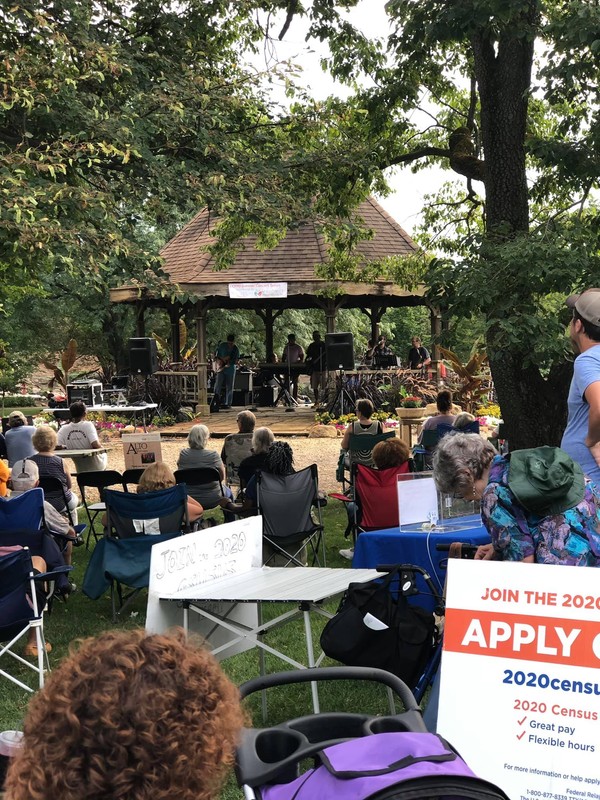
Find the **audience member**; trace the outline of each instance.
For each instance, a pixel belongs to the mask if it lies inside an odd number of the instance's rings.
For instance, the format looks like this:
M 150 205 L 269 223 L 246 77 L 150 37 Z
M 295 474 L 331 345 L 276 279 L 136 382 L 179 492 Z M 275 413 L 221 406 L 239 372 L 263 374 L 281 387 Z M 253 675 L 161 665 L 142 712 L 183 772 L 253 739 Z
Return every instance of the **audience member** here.
M 267 427 L 256 428 L 253 434 L 252 443 L 251 454 L 241 462 L 238 472 L 241 485 L 246 486 L 249 480 L 256 471 L 262 469 L 265 464 L 269 448 L 274 441 L 274 436 L 271 430 Z
M 241 463 L 245 458 L 251 455 L 252 449 L 252 439 L 256 421 L 255 415 L 250 410 L 245 410 L 238 413 L 237 417 L 238 433 L 230 434 L 225 437 L 221 453 L 221 457 L 226 469 L 228 483 L 239 483 L 238 469 Z
M 39 472 L 39 478 L 50 477 L 57 478 L 62 484 L 64 488 L 64 493 L 58 490 L 45 492 L 45 499 L 60 513 L 66 514 L 70 510 L 73 523 L 77 525 L 77 508 L 79 504 L 79 499 L 72 491 L 72 480 L 63 460 L 54 454 L 57 442 L 57 435 L 51 427 L 42 425 L 38 427 L 33 436 L 32 443 L 37 452 L 29 458 L 37 464 Z
M 350 447 L 350 439 L 351 435 L 377 435 L 383 433 L 383 426 L 380 421 L 371 419 L 374 412 L 374 406 L 370 399 L 363 398 L 357 402 L 356 407 L 357 420 L 351 423 L 346 428 L 342 439 L 341 450 L 348 451 Z M 373 466 L 372 452 L 360 457 L 360 462 Z M 346 458 L 346 463 L 349 468 L 350 465 L 350 459 Z
M 8 483 L 10 476 L 10 470 L 6 463 L 2 460 L 0 460 L 0 497 L 6 497 L 8 492 Z
M 33 425 L 28 425 L 25 415 L 20 410 L 15 410 L 9 414 L 8 420 L 9 428 L 6 433 L 5 437 L 5 441 L 8 459 L 10 468 L 17 461 L 29 458 L 36 453 L 35 448 L 32 442 L 32 438 L 36 430 Z
M 80 541 L 76 532 L 65 517 L 56 510 L 48 501 L 44 498 L 44 518 L 45 526 L 52 535 L 57 537 L 56 542 L 61 549 L 64 543 L 64 536 L 73 539 L 66 546 L 62 553 L 66 564 L 71 566 L 72 560 L 72 545 Z M 11 498 L 19 496 L 38 486 L 39 482 L 39 470 L 36 462 L 31 459 L 16 462 L 12 469 L 10 481 Z
M 409 460 L 411 455 L 409 446 L 402 439 L 395 437 L 379 442 L 373 449 L 372 454 L 374 465 L 377 469 L 382 470 L 401 466 Z
M 144 471 L 139 481 L 137 488 L 137 494 L 143 494 L 162 490 L 176 486 L 176 480 L 173 473 L 166 463 L 160 461 L 149 465 Z M 187 502 L 188 519 L 192 523 L 200 519 L 204 511 L 203 506 L 195 499 L 188 495 Z
M 244 719 L 237 688 L 227 679 L 213 655 L 189 642 L 181 629 L 165 635 L 146 635 L 142 630 L 106 632 L 99 637 L 83 641 L 47 679 L 44 688 L 31 700 L 24 724 L 24 745 L 10 765 L 5 787 L 7 800 L 40 800 L 51 797 L 67 800 L 118 798 L 134 800 L 218 800 L 227 770 L 231 767 Z
M 221 482 L 224 484 L 226 478 L 225 467 L 218 453 L 206 447 L 210 436 L 209 428 L 202 424 L 197 424 L 192 427 L 188 435 L 188 447 L 181 450 L 177 463 L 177 469 L 205 468 L 209 467 L 218 470 Z M 218 506 L 222 497 L 218 481 L 214 481 L 200 486 L 192 485 L 188 486 L 188 494 L 198 501 L 206 510 Z M 232 499 L 232 493 L 228 486 L 224 485 L 223 488 L 226 496 Z
M 480 500 L 482 521 L 491 536 L 492 544 L 479 548 L 475 558 L 580 566 L 600 566 L 600 532 L 597 521 L 600 513 L 600 489 L 584 475 L 581 467 L 559 448 L 544 447 L 515 451 L 506 456 L 500 456 L 489 442 L 477 434 L 456 433 L 441 440 L 434 456 L 434 478 L 439 491 L 448 494 L 458 494 L 466 500 Z
M 287 442 L 279 441 L 274 441 L 269 447 L 263 466 L 260 471 L 284 477 L 295 472 L 292 447 Z M 251 513 L 257 508 L 257 481 L 256 472 L 249 479 L 245 491 L 243 503 L 233 503 L 231 499 L 223 498 L 221 502 L 221 507 L 235 514 Z
M 85 405 L 80 399 L 70 405 L 69 410 L 71 421 L 60 427 L 57 438 L 58 442 L 57 449 L 77 450 L 100 449 L 101 446 L 94 423 L 86 419 L 87 410 Z M 107 463 L 107 453 L 99 453 L 91 456 L 74 458 L 77 473 L 100 470 L 105 470 Z
M 472 423 L 476 421 L 476 417 L 474 415 L 467 412 L 462 412 L 457 415 L 456 416 L 453 424 L 453 428 L 457 430 L 462 431 L 466 428 Z
M 423 433 L 426 431 L 432 431 L 436 430 L 440 424 L 451 426 L 454 424 L 456 417 L 452 412 L 452 393 L 448 390 L 441 390 L 437 395 L 436 402 L 438 413 L 426 419 L 421 428 L 417 442 L 417 444 L 423 448 L 421 452 L 425 451 L 425 465 L 427 469 L 431 469 L 433 454 L 437 445 L 423 445 Z

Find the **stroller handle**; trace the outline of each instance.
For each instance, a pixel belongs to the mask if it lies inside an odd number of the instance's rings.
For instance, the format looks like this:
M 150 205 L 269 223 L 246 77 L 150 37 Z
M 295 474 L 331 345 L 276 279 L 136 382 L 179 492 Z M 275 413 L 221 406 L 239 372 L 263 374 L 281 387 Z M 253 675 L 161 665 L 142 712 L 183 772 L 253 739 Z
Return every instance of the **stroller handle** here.
M 384 670 L 366 667 L 349 667 L 337 666 L 335 667 L 318 667 L 299 670 L 285 671 L 262 676 L 252 679 L 240 685 L 239 689 L 242 700 L 252 694 L 265 689 L 286 685 L 319 681 L 346 680 L 359 680 L 376 682 L 384 685 L 393 690 L 402 701 L 407 711 L 420 711 L 420 707 L 408 686 L 398 677 Z

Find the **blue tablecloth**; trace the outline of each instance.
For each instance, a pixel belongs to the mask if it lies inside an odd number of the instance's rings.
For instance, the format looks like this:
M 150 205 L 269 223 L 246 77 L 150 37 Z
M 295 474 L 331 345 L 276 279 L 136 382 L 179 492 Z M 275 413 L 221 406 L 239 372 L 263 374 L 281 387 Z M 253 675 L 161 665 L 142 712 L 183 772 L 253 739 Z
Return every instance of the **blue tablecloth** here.
M 405 531 L 395 528 L 361 533 L 357 539 L 352 567 L 357 568 L 374 568 L 382 564 L 392 564 L 401 563 L 418 565 L 429 572 L 440 593 L 443 589 L 446 574 L 447 552 L 437 551 L 436 545 L 441 543 L 448 544 L 458 541 L 469 544 L 478 545 L 490 542 L 489 535 L 483 525 L 479 514 L 445 521 L 444 525 L 445 531 L 429 533 L 413 528 Z M 424 585 L 418 580 L 419 589 L 425 590 Z M 433 607 L 433 601 L 425 605 Z

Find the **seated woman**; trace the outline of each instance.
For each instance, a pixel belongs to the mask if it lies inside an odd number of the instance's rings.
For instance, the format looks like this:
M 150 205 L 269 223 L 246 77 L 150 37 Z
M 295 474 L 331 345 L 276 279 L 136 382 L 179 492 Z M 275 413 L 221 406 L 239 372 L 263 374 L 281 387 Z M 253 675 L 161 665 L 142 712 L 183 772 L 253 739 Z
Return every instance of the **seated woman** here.
M 37 464 L 40 479 L 47 477 L 57 478 L 62 484 L 64 488 L 64 496 L 62 491 L 45 491 L 45 500 L 51 504 L 59 513 L 66 514 L 70 511 L 74 526 L 77 522 L 77 509 L 80 503 L 79 499 L 72 491 L 72 482 L 70 473 L 66 468 L 64 460 L 54 454 L 57 443 L 57 435 L 51 427 L 42 425 L 37 428 L 32 438 L 33 447 L 38 451 L 35 455 L 30 456 L 29 459 Z
M 286 442 L 280 441 L 275 441 L 269 446 L 264 465 L 261 471 L 284 477 L 295 472 L 292 447 Z M 236 515 L 250 515 L 256 512 L 257 504 L 256 469 L 248 481 L 245 492 L 243 503 L 234 503 L 228 498 L 222 498 L 221 507 Z
M 452 426 L 455 430 L 466 432 L 465 429 L 469 428 L 472 423 L 476 422 L 476 418 L 474 415 L 467 412 L 462 412 L 455 416 L 454 422 Z
M 271 430 L 267 427 L 261 427 L 254 430 L 252 438 L 252 453 L 241 462 L 238 470 L 241 486 L 245 487 L 250 479 L 256 472 L 264 467 L 269 449 L 274 440 L 274 436 Z
M 425 452 L 424 465 L 425 469 L 431 469 L 433 454 L 436 448 L 437 444 L 432 446 L 423 444 L 425 431 L 436 431 L 439 425 L 443 425 L 452 426 L 456 420 L 456 416 L 452 412 L 452 393 L 448 390 L 443 390 L 437 393 L 436 402 L 438 413 L 433 416 L 426 419 L 422 426 L 417 442 L 417 448 L 422 448 L 420 452 Z
M 374 412 L 374 406 L 370 399 L 363 398 L 357 402 L 356 407 L 357 420 L 351 423 L 347 426 L 342 439 L 341 448 L 344 451 L 349 451 L 350 445 L 350 437 L 353 435 L 377 435 L 384 432 L 383 426 L 381 422 L 377 420 L 373 421 L 371 418 Z M 365 453 L 361 452 L 360 457 L 352 459 L 371 466 L 373 465 L 372 455 L 372 451 Z M 347 461 L 347 467 L 351 466 L 349 457 Z
M 48 676 L 44 688 L 31 699 L 24 724 L 24 745 L 12 760 L 5 784 L 6 797 L 15 800 L 54 797 L 70 800 L 125 797 L 129 800 L 217 800 L 227 771 L 233 763 L 235 749 L 244 721 L 237 688 L 229 681 L 212 655 L 188 641 L 180 629 L 166 635 L 146 635 L 142 630 L 106 632 L 82 643 Z
M 155 462 L 146 468 L 141 477 L 137 487 L 137 493 L 142 494 L 167 489 L 176 485 L 175 477 L 168 465 L 163 462 Z M 200 519 L 204 511 L 203 507 L 197 500 L 192 497 L 188 496 L 187 501 L 188 520 L 192 523 Z
M 192 427 L 188 435 L 188 447 L 181 450 L 177 463 L 177 469 L 202 468 L 210 467 L 218 470 L 223 487 L 224 494 L 231 499 L 233 495 L 230 489 L 224 484 L 226 477 L 225 467 L 218 453 L 207 448 L 207 444 L 210 437 L 209 429 L 204 425 L 198 424 Z M 222 498 L 218 481 L 215 481 L 200 485 L 189 485 L 188 490 L 189 495 L 195 499 L 206 509 L 214 508 L 219 505 Z
M 597 486 L 584 476 L 580 466 L 559 448 L 543 447 L 518 451 L 501 457 L 489 442 L 476 434 L 457 433 L 441 440 L 434 456 L 434 478 L 439 491 L 448 494 L 457 494 L 467 500 L 480 500 L 482 520 L 492 539 L 492 543 L 479 548 L 476 558 L 555 564 L 590 566 L 600 566 L 600 492 Z

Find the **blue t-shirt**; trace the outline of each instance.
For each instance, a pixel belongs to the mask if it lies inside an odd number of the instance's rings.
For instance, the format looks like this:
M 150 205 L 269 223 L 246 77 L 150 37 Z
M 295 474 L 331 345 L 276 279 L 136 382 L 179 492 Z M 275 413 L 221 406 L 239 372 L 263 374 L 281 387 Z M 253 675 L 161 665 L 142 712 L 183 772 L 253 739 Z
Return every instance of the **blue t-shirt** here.
M 236 368 L 236 364 L 239 358 L 239 350 L 235 343 L 230 350 L 227 342 L 221 342 L 217 348 L 216 354 L 218 358 L 224 359 L 229 357 L 229 361 L 224 367 L 222 371 L 227 374 L 234 375 Z
M 11 467 L 18 461 L 29 458 L 34 455 L 36 451 L 32 443 L 32 438 L 36 430 L 34 426 L 24 425 L 7 429 L 5 440 L 9 464 Z
M 570 387 L 568 398 L 568 422 L 561 441 L 561 447 L 572 459 L 580 464 L 585 474 L 589 476 L 594 482 L 600 483 L 600 469 L 585 442 L 588 433 L 589 415 L 589 406 L 584 396 L 585 391 L 591 384 L 600 380 L 600 346 L 593 346 L 577 357 L 574 363 L 574 372 Z

